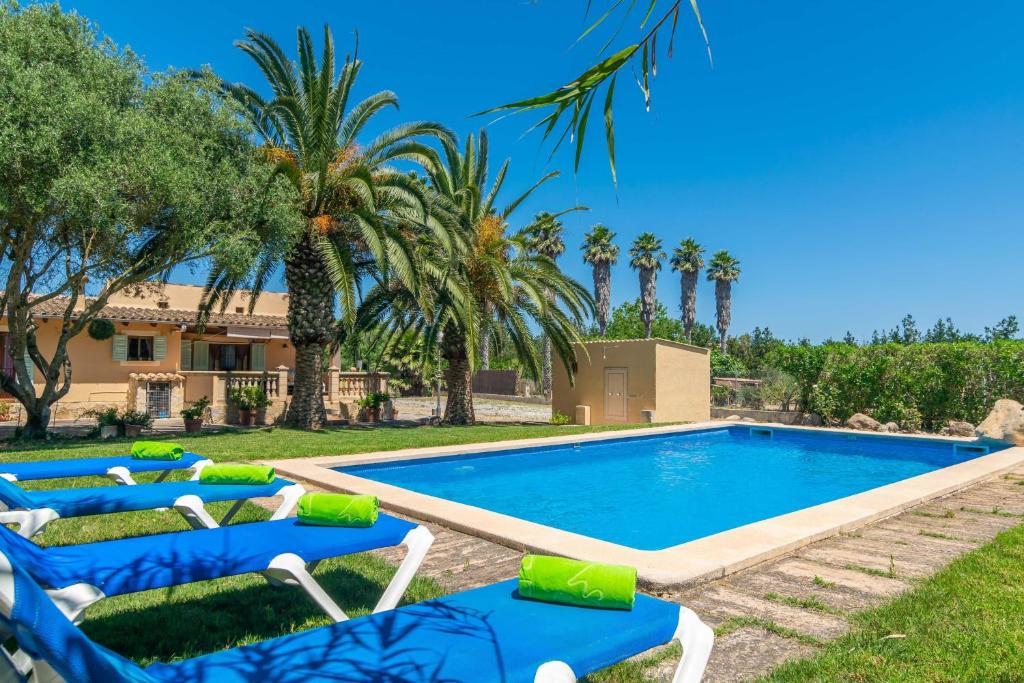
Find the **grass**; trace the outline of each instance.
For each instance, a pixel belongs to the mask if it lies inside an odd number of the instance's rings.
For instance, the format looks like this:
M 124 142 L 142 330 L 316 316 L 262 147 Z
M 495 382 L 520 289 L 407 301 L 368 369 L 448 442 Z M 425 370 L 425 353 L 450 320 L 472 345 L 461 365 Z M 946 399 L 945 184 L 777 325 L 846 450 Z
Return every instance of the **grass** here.
M 785 683 L 832 681 L 883 682 L 940 681 L 987 681 L 1007 683 L 1024 681 L 1024 589 L 1024 525 L 1002 532 L 990 543 L 955 560 L 949 566 L 890 603 L 852 616 L 853 628 L 849 634 L 826 645 L 818 654 L 808 659 L 786 663 L 764 678 L 764 682 Z
M 185 448 L 216 461 L 260 459 L 260 460 L 331 455 L 343 455 L 386 450 L 492 442 L 505 440 L 574 435 L 636 428 L 649 425 L 632 425 L 558 426 L 539 424 L 517 425 L 435 426 L 394 427 L 390 426 L 334 427 L 311 431 L 276 428 L 229 430 L 192 435 L 178 434 L 145 436 L 151 438 L 176 441 Z M 83 438 L 58 438 L 48 442 L 7 442 L 0 450 L 0 459 L 9 462 L 108 455 L 129 452 L 131 440 L 122 438 L 105 441 Z

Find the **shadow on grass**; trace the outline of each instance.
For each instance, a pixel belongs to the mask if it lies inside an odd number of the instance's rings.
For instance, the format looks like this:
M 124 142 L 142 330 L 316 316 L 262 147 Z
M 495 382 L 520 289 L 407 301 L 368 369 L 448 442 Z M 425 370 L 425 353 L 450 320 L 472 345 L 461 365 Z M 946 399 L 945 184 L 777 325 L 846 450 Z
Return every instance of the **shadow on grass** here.
M 92 639 L 130 658 L 143 663 L 189 658 L 243 644 L 262 641 L 290 633 L 333 623 L 300 588 L 291 586 L 272 587 L 259 575 L 248 575 L 110 598 L 91 608 L 82 628 Z M 323 562 L 313 575 L 351 618 L 369 612 L 380 597 L 393 572 L 393 567 L 374 555 L 362 554 Z M 407 591 L 403 604 L 437 597 L 441 592 L 431 580 L 417 577 Z

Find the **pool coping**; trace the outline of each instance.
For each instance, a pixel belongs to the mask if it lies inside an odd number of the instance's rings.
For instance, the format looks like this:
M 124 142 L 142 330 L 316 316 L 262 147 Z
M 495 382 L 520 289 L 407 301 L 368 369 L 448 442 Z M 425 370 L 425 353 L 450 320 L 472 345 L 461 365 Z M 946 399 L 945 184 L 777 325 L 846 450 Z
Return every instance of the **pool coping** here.
M 697 423 L 484 443 L 397 450 L 345 456 L 328 456 L 265 461 L 283 475 L 330 490 L 376 495 L 384 508 L 522 550 L 636 566 L 641 585 L 649 589 L 678 589 L 716 579 L 779 556 L 816 541 L 847 532 L 1004 473 L 1024 463 L 1024 447 L 1012 447 L 846 497 L 752 523 L 659 550 L 640 550 L 525 520 L 516 517 L 335 471 L 331 467 L 486 453 L 505 450 L 695 431 L 709 428 L 742 426 L 822 433 L 853 434 L 859 437 L 974 443 L 977 439 L 865 432 L 857 430 L 714 420 Z

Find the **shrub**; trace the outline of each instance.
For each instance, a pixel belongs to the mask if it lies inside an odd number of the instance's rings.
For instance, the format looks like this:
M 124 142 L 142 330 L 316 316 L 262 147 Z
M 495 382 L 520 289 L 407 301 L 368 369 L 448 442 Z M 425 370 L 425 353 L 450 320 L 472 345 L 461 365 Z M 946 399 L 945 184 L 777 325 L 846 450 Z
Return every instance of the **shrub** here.
M 208 406 L 210 405 L 210 401 L 206 395 L 197 400 L 190 406 L 185 408 L 180 411 L 180 415 L 187 420 L 191 420 L 202 419 Z
M 791 374 L 775 369 L 770 369 L 764 373 L 763 381 L 759 392 L 761 402 L 767 407 L 780 409 L 786 411 L 790 410 L 798 396 L 799 388 L 797 381 Z
M 121 424 L 126 425 L 135 425 L 145 427 L 149 427 L 152 423 L 152 417 L 146 413 L 132 410 L 127 410 L 121 414 L 120 419 Z
M 102 341 L 113 337 L 116 332 L 115 326 L 113 322 L 107 319 L 95 319 L 89 325 L 87 331 L 91 338 L 98 341 Z
M 231 389 L 230 398 L 239 410 L 258 410 L 270 406 L 270 401 L 265 392 L 257 385 L 248 385 Z
M 550 420 L 550 424 L 555 425 L 562 426 L 570 424 L 572 420 L 569 416 L 558 411 L 554 411 Z
M 387 403 L 390 399 L 389 394 L 382 392 L 370 392 L 368 395 L 359 401 L 360 408 L 378 408 Z
M 980 422 L 998 398 L 1024 399 L 1024 341 L 1005 340 L 985 343 L 969 342 L 876 345 L 860 347 L 838 344 L 818 346 L 789 346 L 772 351 L 770 365 L 794 376 L 800 408 L 818 413 L 825 419 L 843 421 L 856 412 L 864 412 L 883 422 L 894 421 L 907 429 L 937 429 L 952 419 Z
M 747 370 L 742 361 L 734 356 L 723 354 L 716 349 L 711 349 L 711 373 L 712 377 L 745 377 Z
M 4 400 L 0 402 L 0 421 L 9 421 L 11 418 L 11 402 Z

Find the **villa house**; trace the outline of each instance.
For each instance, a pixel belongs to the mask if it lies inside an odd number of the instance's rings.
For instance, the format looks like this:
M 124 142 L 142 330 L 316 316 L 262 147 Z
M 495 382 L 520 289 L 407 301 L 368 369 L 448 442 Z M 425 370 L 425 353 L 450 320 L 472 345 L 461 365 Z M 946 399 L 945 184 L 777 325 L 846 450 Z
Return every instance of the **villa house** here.
M 218 423 L 232 418 L 228 396 L 234 387 L 255 383 L 263 388 L 273 404 L 267 410 L 268 422 L 284 413 L 294 375 L 294 350 L 287 332 L 287 293 L 262 292 L 249 314 L 249 292 L 237 292 L 223 313 L 215 312 L 201 331 L 197 324 L 202 287 L 170 284 L 138 293 L 123 293 L 112 296 L 101 317 L 115 323 L 115 335 L 100 341 L 83 332 L 68 343 L 74 381 L 68 394 L 55 406 L 54 419 L 74 419 L 91 410 L 111 406 L 145 412 L 154 417 L 177 417 L 180 409 L 206 395 L 212 402 L 210 419 Z M 331 412 L 349 418 L 353 402 L 368 391 L 386 389 L 387 378 L 366 373 L 342 373 L 334 363 L 324 376 L 325 398 Z M 45 355 L 51 353 L 55 345 L 63 310 L 60 306 L 38 315 L 37 339 Z M 10 374 L 16 361 L 10 356 L 6 322 L 0 317 L 0 346 L 3 350 L 3 372 Z

